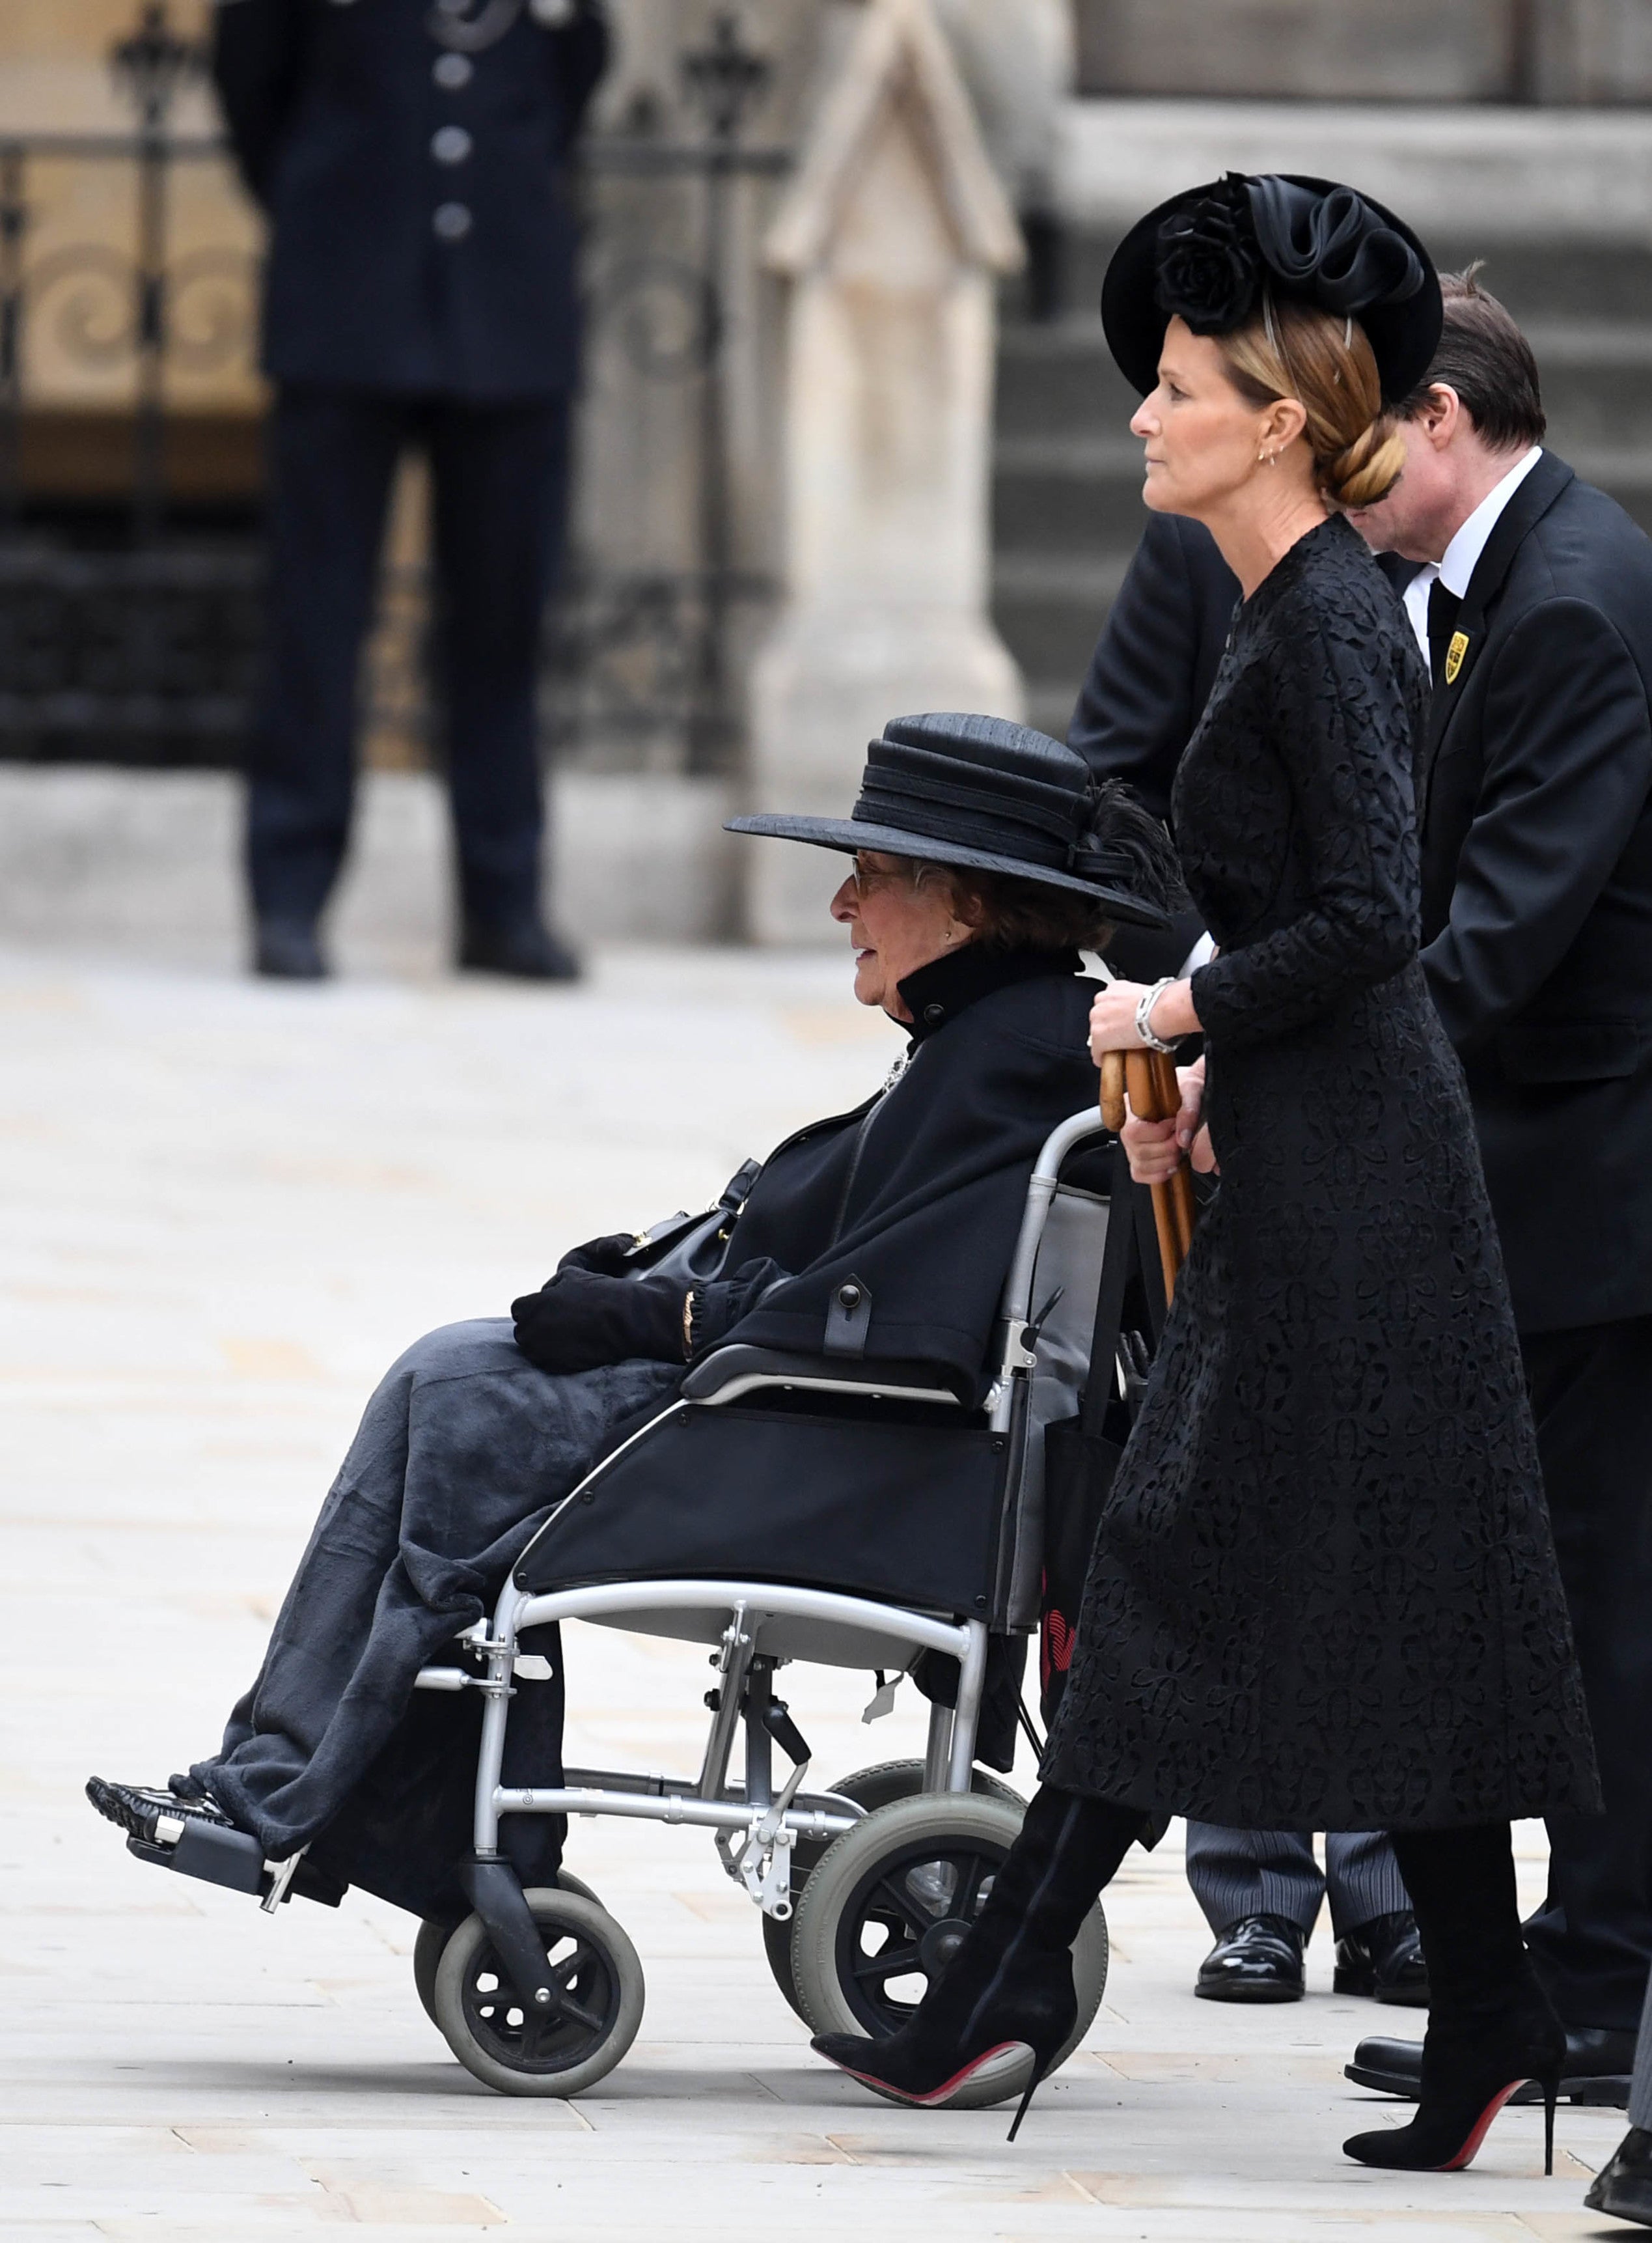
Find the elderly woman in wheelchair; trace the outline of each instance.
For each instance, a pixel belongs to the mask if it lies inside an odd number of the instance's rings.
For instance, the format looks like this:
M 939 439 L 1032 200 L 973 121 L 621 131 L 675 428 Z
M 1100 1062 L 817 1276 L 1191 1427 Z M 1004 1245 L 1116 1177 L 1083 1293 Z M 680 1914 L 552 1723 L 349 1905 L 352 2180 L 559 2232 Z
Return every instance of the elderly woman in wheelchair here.
M 875 744 L 851 818 L 744 818 L 733 829 L 822 845 L 854 859 L 829 907 L 855 946 L 855 995 L 906 1028 L 910 1044 L 881 1090 L 856 1111 L 811 1123 L 735 1178 L 709 1216 L 580 1246 L 505 1318 L 449 1325 L 410 1347 L 373 1394 L 280 1611 L 259 1675 L 231 1714 L 219 1752 L 158 1788 L 93 1778 L 87 1793 L 141 1860 L 279 1903 L 295 1893 L 335 1905 L 353 1882 L 422 1916 L 414 1975 L 425 2005 L 470 2071 L 504 2091 L 566 2095 L 601 2078 L 626 2051 L 641 2014 L 641 1971 L 626 1934 L 560 1862 L 567 1815 L 575 1809 L 701 1824 L 762 1910 L 767 1952 L 786 1997 L 816 2030 L 895 2031 L 966 1930 L 1018 1825 L 1019 1801 L 974 1763 L 1011 1765 L 1021 1651 L 1038 1610 L 1037 1461 L 1043 1419 L 1071 1412 L 1090 1327 L 1105 1209 L 1093 1193 L 1066 1193 L 1082 1219 L 1061 1224 L 1062 1159 L 1098 1131 L 1081 956 L 1117 920 L 1162 926 L 1175 872 L 1163 831 L 1054 740 L 996 718 L 930 715 L 892 722 Z M 682 1781 L 562 1768 L 560 1620 L 572 1616 L 708 1644 L 719 1674 L 703 1768 Z M 808 1749 L 773 1684 L 788 1660 L 915 1673 L 932 1701 L 929 1756 L 804 1792 Z M 1105 1930 L 1098 1910 L 1074 1947 L 1082 2034 L 1105 1980 Z M 979 2102 L 1017 2091 L 1020 2056 L 976 2084 Z M 776 1788 L 772 1746 L 793 1764 Z M 729 1769 L 743 1728 L 743 1778 Z

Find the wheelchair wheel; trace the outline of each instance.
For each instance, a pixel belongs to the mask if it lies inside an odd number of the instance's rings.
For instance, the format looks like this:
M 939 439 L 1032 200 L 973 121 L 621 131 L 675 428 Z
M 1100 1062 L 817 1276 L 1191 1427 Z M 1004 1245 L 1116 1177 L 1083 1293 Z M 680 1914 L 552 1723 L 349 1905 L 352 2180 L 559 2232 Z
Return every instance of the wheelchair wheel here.
M 422 1921 L 413 1953 L 413 1968 L 415 1990 L 422 2009 L 433 2024 L 437 2023 L 434 2004 L 435 1980 L 442 1953 L 453 1927 L 432 1918 Z M 599 1906 L 597 1897 L 583 1882 L 563 1869 L 557 1872 L 557 1889 L 588 1900 Z
M 1021 1824 L 1022 1805 L 991 1797 L 927 1795 L 883 1807 L 834 1841 L 808 1883 L 794 1920 L 793 1957 L 799 2009 L 813 2030 L 886 2037 L 903 2025 L 968 1931 Z M 1077 2049 L 1100 2005 L 1108 1972 L 1108 1941 L 1105 1915 L 1098 1903 L 1079 1932 L 1071 1950 L 1078 2012 L 1073 2031 L 1055 2061 L 1058 2067 Z M 979 2081 L 958 2098 L 958 2107 L 978 2107 L 1017 2096 L 1025 2085 L 1028 2066 L 1021 2063 L 1011 2072 Z
M 796 1908 L 809 1876 L 834 1841 L 829 1838 L 800 1840 L 794 1848 L 791 1882 L 794 1916 L 782 1922 L 765 1914 L 761 1918 L 765 1956 L 778 1989 L 796 2015 L 805 2017 L 797 1996 L 792 1957 L 792 1944 Z M 925 1765 L 922 1760 L 910 1759 L 879 1764 L 855 1773 L 828 1787 L 870 1812 L 891 1802 L 923 1794 Z M 1020 1811 L 1025 1803 L 1013 1788 L 996 1776 L 977 1768 L 971 1772 L 974 1794 L 1004 1800 Z
M 542 1937 L 560 1997 L 552 2012 L 527 2014 L 507 1985 L 482 1918 L 473 1914 L 451 1934 L 442 1954 L 434 1988 L 435 2021 L 458 2058 L 477 2079 L 503 2093 L 541 2097 L 572 2096 L 600 2081 L 621 2060 L 635 2039 L 645 2005 L 641 1966 L 629 1938 L 617 1923 L 593 1902 L 554 1889 L 534 1888 L 524 1896 Z

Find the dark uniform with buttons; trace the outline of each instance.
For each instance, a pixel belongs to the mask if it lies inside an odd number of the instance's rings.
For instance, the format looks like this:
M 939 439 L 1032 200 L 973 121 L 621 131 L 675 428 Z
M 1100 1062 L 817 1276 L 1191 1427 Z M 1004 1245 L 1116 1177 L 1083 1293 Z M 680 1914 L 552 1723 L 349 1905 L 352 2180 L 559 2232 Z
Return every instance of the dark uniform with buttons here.
M 437 604 L 435 645 L 456 835 L 464 962 L 534 973 L 571 967 L 542 931 L 538 899 L 542 807 L 534 717 L 536 655 L 542 610 L 560 560 L 566 512 L 569 403 L 579 359 L 575 230 L 563 164 L 607 58 L 608 34 L 595 0 L 218 0 L 213 70 L 242 172 L 271 219 L 262 363 L 278 387 L 271 427 L 271 670 L 252 746 L 247 858 L 265 971 L 320 971 L 313 930 L 345 857 L 353 791 L 357 675 L 394 467 L 408 444 L 424 447 L 432 469 Z

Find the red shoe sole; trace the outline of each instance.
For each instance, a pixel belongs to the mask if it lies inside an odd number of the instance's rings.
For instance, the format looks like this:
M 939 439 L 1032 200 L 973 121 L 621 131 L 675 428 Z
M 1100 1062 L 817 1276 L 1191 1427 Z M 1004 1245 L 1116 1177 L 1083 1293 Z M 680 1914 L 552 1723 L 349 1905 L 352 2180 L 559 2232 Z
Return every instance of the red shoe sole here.
M 1013 2051 L 1031 2059 L 1034 2052 L 1028 2044 L 1008 2040 L 985 2051 L 936 2088 L 921 2094 L 910 2093 L 875 2076 L 847 2065 L 839 2066 L 861 2083 L 910 2107 L 940 2108 L 995 2060 Z
M 1512 2081 L 1492 2098 L 1483 2111 L 1460 2152 L 1451 2159 L 1432 2169 L 1440 2172 L 1459 2171 L 1467 2168 L 1477 2153 L 1493 2121 L 1518 2088 L 1525 2084 L 1522 2079 Z

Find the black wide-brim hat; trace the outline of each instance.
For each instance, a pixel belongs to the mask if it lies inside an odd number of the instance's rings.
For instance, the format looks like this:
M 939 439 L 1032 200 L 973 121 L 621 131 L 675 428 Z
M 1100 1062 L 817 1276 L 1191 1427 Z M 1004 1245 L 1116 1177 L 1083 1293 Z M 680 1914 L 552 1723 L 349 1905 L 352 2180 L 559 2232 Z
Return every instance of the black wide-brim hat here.
M 1174 852 L 1164 828 L 1119 781 L 1098 784 L 1082 757 L 1047 735 L 1004 719 L 981 715 L 930 713 L 890 720 L 881 738 L 870 743 L 859 797 L 847 819 L 766 812 L 728 820 L 729 832 L 791 839 L 847 853 L 865 850 L 996 872 L 1093 898 L 1116 920 L 1153 928 L 1166 927 L 1179 882 Z
M 1338 317 L 1357 319 L 1371 343 L 1386 403 L 1399 404 L 1425 379 L 1437 348 L 1444 317 L 1440 283 L 1430 253 L 1411 227 L 1373 199 L 1340 184 L 1303 175 L 1227 175 L 1172 197 L 1138 221 L 1114 253 L 1104 281 L 1100 308 L 1106 341 L 1126 381 L 1144 396 L 1156 386 L 1158 364 L 1171 316 L 1179 313 L 1197 333 L 1219 334 L 1239 327 L 1262 300 L 1262 292 L 1313 304 Z

